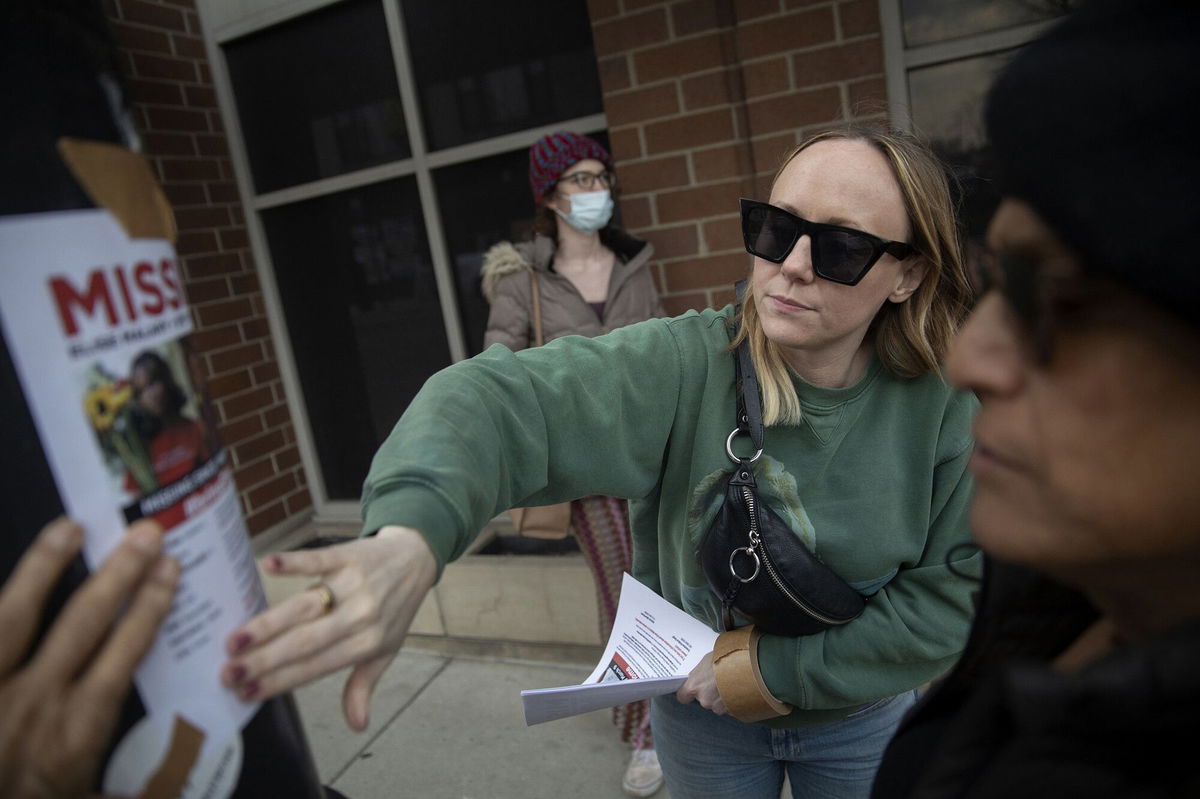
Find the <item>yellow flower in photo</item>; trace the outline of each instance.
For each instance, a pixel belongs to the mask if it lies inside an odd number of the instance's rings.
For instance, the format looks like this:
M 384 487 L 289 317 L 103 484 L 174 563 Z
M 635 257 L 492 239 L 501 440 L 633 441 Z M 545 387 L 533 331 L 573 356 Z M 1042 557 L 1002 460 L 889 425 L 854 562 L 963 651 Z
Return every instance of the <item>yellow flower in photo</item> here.
M 101 385 L 91 390 L 84 398 L 84 404 L 89 419 L 96 430 L 102 432 L 111 429 L 120 411 L 132 399 L 132 387 L 127 384 L 118 387 L 110 382 Z

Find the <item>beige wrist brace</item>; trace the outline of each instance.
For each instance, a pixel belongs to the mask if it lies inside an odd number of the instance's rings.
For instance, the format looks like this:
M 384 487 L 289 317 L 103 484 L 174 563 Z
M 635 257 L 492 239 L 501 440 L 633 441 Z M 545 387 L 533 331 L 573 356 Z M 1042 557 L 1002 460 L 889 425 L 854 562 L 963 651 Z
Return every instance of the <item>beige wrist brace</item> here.
M 732 715 L 740 721 L 755 722 L 788 714 L 793 710 L 791 706 L 778 700 L 769 692 L 762 678 L 758 663 L 757 646 L 762 634 L 755 626 L 748 626 L 719 635 L 713 649 L 713 665 L 718 692 Z

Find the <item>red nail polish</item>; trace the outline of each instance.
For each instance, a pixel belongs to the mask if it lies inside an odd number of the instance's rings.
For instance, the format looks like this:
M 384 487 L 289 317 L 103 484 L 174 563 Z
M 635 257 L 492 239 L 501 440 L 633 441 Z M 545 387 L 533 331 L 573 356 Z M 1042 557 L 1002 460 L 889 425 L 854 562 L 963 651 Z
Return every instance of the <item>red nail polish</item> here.
M 230 680 L 235 684 L 242 682 L 246 676 L 246 668 L 240 665 L 236 665 L 230 669 L 229 674 Z
M 242 651 L 251 643 L 252 639 L 249 633 L 243 632 L 239 632 L 233 638 L 231 647 L 234 654 L 239 653 Z
M 282 569 L 283 565 L 283 561 L 281 557 L 277 555 L 273 555 L 268 558 L 267 564 L 269 569 L 275 571 Z
M 252 700 L 260 691 L 261 687 L 258 681 L 252 681 L 243 687 L 240 693 L 240 698 L 243 700 Z

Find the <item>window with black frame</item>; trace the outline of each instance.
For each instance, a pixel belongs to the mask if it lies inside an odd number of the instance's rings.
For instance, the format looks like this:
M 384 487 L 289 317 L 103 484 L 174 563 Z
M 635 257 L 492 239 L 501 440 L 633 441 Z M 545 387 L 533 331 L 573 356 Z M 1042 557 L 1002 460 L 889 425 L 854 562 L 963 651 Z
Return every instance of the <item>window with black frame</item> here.
M 1077 7 L 1081 0 L 900 0 L 901 31 L 909 115 L 913 128 L 930 140 L 935 150 L 951 166 L 961 186 L 960 213 L 969 238 L 980 240 L 999 197 L 990 179 L 982 116 L 984 97 L 993 79 L 1020 46 L 1053 21 Z
M 348 0 L 224 44 L 226 63 L 234 90 L 242 136 L 256 192 L 260 194 L 409 157 L 411 150 L 382 6 L 379 0 Z
M 502 4 L 472 4 L 468 15 L 460 4 L 397 0 L 281 0 L 272 8 L 273 23 L 257 27 L 250 11 L 231 37 L 220 38 L 252 194 L 249 204 L 261 228 L 275 293 L 267 296 L 284 322 L 293 369 L 284 370 L 289 389 L 304 398 L 299 435 L 321 467 L 315 502 L 356 501 L 372 455 L 425 380 L 437 370 L 480 350 L 488 309 L 478 286 L 483 250 L 499 240 L 523 237 L 534 213 L 527 175 L 527 147 L 549 129 L 572 127 L 608 143 L 586 0 L 516 0 Z

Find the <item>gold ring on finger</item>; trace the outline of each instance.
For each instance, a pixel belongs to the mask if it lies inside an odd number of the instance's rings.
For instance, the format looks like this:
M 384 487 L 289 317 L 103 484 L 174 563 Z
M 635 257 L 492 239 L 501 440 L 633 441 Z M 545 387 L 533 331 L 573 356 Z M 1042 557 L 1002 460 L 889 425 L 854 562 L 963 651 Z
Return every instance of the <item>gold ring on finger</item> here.
M 320 599 L 321 605 L 320 616 L 328 615 L 336 607 L 336 599 L 332 590 L 326 583 L 322 582 L 312 588 L 317 594 Z

